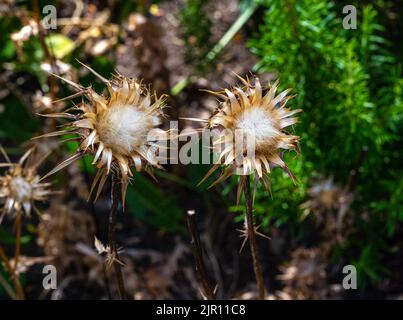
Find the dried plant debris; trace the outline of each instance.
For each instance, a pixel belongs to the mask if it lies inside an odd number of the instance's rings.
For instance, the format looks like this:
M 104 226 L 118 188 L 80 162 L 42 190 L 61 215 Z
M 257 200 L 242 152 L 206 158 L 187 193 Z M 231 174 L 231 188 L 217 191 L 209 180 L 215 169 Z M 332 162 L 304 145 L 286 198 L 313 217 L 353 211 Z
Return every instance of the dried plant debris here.
M 53 257 L 55 265 L 62 275 L 70 266 L 75 265 L 84 264 L 89 261 L 91 264 L 93 259 L 87 259 L 78 252 L 76 246 L 78 243 L 87 244 L 92 244 L 92 236 L 95 232 L 95 228 L 93 219 L 90 214 L 82 210 L 77 210 L 75 204 L 71 202 L 66 204 L 58 200 L 53 200 L 49 209 L 42 214 L 42 218 L 38 227 L 38 244 L 43 250 L 46 256 Z
M 327 298 L 328 292 L 328 285 L 326 277 L 327 254 L 323 248 L 319 247 L 315 248 L 299 248 L 292 252 L 290 261 L 286 264 L 280 267 L 282 274 L 277 277 L 284 283 L 284 287 L 281 291 L 276 293 L 276 296 L 281 299 L 323 299 Z
M 23 211 L 26 216 L 30 216 L 33 208 L 36 212 L 40 212 L 35 206 L 35 202 L 43 202 L 48 200 L 49 196 L 59 193 L 51 190 L 51 183 L 47 183 L 41 182 L 41 179 L 37 172 L 37 168 L 45 159 L 47 155 L 44 156 L 36 161 L 32 162 L 34 152 L 34 148 L 28 149 L 17 163 L 12 163 L 0 144 L 0 151 L 6 162 L 0 163 L 0 168 L 6 168 L 6 171 L 4 175 L 0 176 L 0 200 L 2 204 L 0 211 L 0 223 L 6 215 L 14 215 L 19 212 Z

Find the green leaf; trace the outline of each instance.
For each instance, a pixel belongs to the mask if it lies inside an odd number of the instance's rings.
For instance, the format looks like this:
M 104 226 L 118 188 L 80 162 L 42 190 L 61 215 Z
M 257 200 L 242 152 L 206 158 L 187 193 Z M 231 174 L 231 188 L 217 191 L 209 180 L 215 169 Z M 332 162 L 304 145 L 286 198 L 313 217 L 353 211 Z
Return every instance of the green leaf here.
M 6 60 L 10 59 L 14 56 L 16 49 L 14 44 L 11 40 L 7 40 L 2 47 L 1 51 L 0 56 Z
M 49 49 L 54 55 L 57 59 L 61 59 L 68 55 L 70 53 L 75 49 L 75 44 L 72 40 L 65 36 L 61 34 L 51 34 L 45 38 L 45 42 L 49 48 Z

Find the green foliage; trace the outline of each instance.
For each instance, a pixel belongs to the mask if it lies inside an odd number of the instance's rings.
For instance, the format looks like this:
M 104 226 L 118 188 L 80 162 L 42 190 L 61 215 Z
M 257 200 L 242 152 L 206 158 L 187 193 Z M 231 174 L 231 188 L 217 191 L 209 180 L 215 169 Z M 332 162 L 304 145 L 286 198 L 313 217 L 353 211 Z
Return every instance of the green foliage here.
M 136 175 L 133 180 L 133 186 L 129 187 L 127 191 L 127 205 L 136 218 L 146 222 L 150 225 L 158 228 L 162 228 L 169 232 L 176 232 L 184 230 L 179 222 L 184 213 L 177 203 L 176 197 L 165 193 L 161 190 L 155 187 L 154 181 L 151 181 L 141 175 Z
M 273 185 L 279 184 L 278 190 L 274 190 L 274 198 L 264 205 L 264 198 L 257 202 L 269 209 L 264 218 L 287 222 L 298 210 L 298 206 L 303 200 L 314 173 L 327 177 L 333 177 L 338 184 L 348 185 L 352 180 L 351 172 L 359 167 L 355 190 L 354 211 L 349 213 L 358 217 L 365 212 L 370 217 L 365 223 L 355 222 L 355 231 L 347 245 L 343 249 L 345 254 L 356 252 L 355 259 L 366 277 L 375 281 L 374 273 L 384 271 L 380 266 L 383 253 L 385 253 L 384 238 L 393 234 L 399 221 L 403 221 L 403 204 L 401 198 L 402 144 L 402 82 L 401 65 L 396 64 L 396 58 L 391 54 L 390 45 L 383 28 L 378 22 L 377 12 L 371 5 L 361 6 L 356 2 L 358 14 L 358 30 L 347 30 L 342 27 L 342 8 L 332 2 L 321 0 L 303 0 L 293 1 L 267 0 L 264 20 L 257 35 L 250 40 L 250 49 L 261 59 L 256 66 L 256 72 L 273 72 L 277 74 L 283 88 L 292 87 L 297 96 L 292 107 L 304 109 L 297 132 L 301 134 L 301 147 L 303 156 L 289 162 L 298 162 L 293 171 L 300 180 L 298 191 L 290 185 L 286 188 L 282 175 L 272 175 Z M 367 235 L 368 230 L 374 231 L 375 235 Z M 365 244 L 359 241 L 360 237 L 367 240 Z M 287 208 L 279 209 L 287 201 Z

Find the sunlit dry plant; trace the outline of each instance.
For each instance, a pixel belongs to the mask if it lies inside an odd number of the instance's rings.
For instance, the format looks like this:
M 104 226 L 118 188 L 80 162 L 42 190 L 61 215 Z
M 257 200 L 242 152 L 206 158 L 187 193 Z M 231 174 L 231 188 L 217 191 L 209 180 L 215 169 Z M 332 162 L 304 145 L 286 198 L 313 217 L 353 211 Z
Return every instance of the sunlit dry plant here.
M 50 189 L 51 183 L 40 183 L 41 179 L 37 172 L 37 168 L 41 163 L 45 157 L 40 160 L 34 162 L 29 162 L 29 157 L 33 151 L 31 147 L 20 159 L 17 163 L 12 163 L 2 147 L 0 145 L 0 153 L 2 153 L 6 161 L 5 163 L 0 163 L 0 167 L 8 168 L 4 175 L 0 176 L 0 202 L 4 205 L 0 210 L 0 224 L 6 214 L 13 214 L 15 215 L 23 212 L 29 217 L 33 208 L 38 211 L 34 204 L 37 201 L 46 201 L 50 195 L 57 193 Z
M 282 150 L 297 150 L 299 137 L 288 133 L 285 128 L 297 123 L 297 118 L 292 116 L 302 110 L 291 110 L 285 107 L 287 103 L 292 97 L 288 95 L 290 88 L 276 95 L 278 84 L 277 81 L 266 90 L 263 89 L 257 76 L 253 86 L 249 80 L 238 76 L 243 85 L 234 87 L 220 92 L 211 92 L 220 98 L 220 102 L 214 113 L 207 121 L 207 128 L 219 130 L 213 134 L 213 150 L 218 156 L 218 161 L 210 170 L 202 181 L 206 179 L 223 164 L 224 169 L 221 175 L 212 185 L 216 184 L 235 174 L 240 175 L 237 193 L 237 203 L 239 201 L 243 190 L 245 196 L 246 206 L 245 225 L 242 233 L 249 242 L 251 251 L 255 276 L 260 300 L 265 298 L 265 289 L 261 266 L 258 255 L 256 240 L 257 229 L 254 224 L 253 209 L 253 203 L 250 190 L 250 175 L 254 175 L 254 186 L 253 199 L 255 194 L 258 182 L 260 182 L 264 189 L 271 191 L 268 175 L 274 166 L 279 166 L 294 180 L 293 176 L 282 158 Z
M 98 183 L 95 199 L 96 202 L 110 173 L 112 174 L 111 195 L 111 207 L 108 232 L 109 250 L 109 264 L 114 266 L 117 279 L 120 299 L 125 299 L 126 295 L 121 267 L 119 260 L 119 252 L 116 242 L 116 223 L 118 207 L 117 184 L 121 183 L 122 204 L 124 204 L 128 184 L 133 175 L 131 169 L 133 165 L 138 172 L 144 170 L 152 176 L 151 167 L 161 168 L 158 157 L 159 141 L 169 139 L 169 133 L 157 127 L 162 124 L 164 98 L 151 93 L 142 83 L 117 73 L 110 81 L 104 78 L 89 67 L 83 64 L 92 73 L 105 84 L 109 94 L 105 96 L 97 93 L 90 87 L 84 87 L 70 80 L 57 76 L 75 88 L 79 92 L 61 100 L 67 100 L 82 96 L 82 102 L 64 112 L 44 115 L 53 118 L 67 118 L 73 121 L 63 126 L 62 130 L 42 135 L 41 137 L 51 137 L 72 134 L 76 136 L 75 140 L 79 142 L 79 147 L 76 153 L 49 172 L 45 177 L 55 173 L 79 159 L 85 155 L 93 155 L 93 160 L 92 164 L 97 166 L 98 170 L 91 187 L 89 198 Z
M 87 154 L 94 155 L 93 163 L 98 169 L 91 188 L 91 194 L 98 183 L 98 188 L 95 200 L 97 199 L 105 183 L 108 174 L 112 172 L 120 178 L 122 185 L 122 198 L 123 204 L 128 183 L 132 175 L 130 167 L 134 166 L 137 172 L 143 170 L 152 175 L 150 167 L 161 167 L 158 161 L 156 141 L 160 139 L 168 139 L 165 131 L 157 128 L 162 122 L 164 102 L 163 98 L 152 94 L 145 86 L 133 79 L 117 74 L 111 80 L 107 80 L 90 68 L 85 66 L 105 84 L 109 92 L 108 96 L 99 95 L 90 87 L 86 88 L 69 80 L 60 77 L 79 92 L 62 100 L 83 96 L 87 99 L 63 113 L 48 114 L 44 116 L 59 118 L 67 118 L 74 121 L 65 125 L 63 130 L 46 134 L 40 137 L 58 136 L 69 134 L 78 135 L 79 147 L 76 153 L 49 172 L 46 176 L 53 174 Z M 149 132 L 153 132 L 153 142 L 149 138 Z
M 40 158 L 33 156 L 34 148 L 30 148 L 23 155 L 17 163 L 12 163 L 0 144 L 0 154 L 2 154 L 6 162 L 0 164 L 0 168 L 8 168 L 4 175 L 0 176 L 0 224 L 5 215 L 12 215 L 15 219 L 16 238 L 15 239 L 15 252 L 14 257 L 11 261 L 7 258 L 2 248 L 0 246 L 0 257 L 13 280 L 16 291 L 19 299 L 24 299 L 24 293 L 18 278 L 16 275 L 20 264 L 19 258 L 20 254 L 22 223 L 22 215 L 31 216 L 32 207 L 39 215 L 39 212 L 35 205 L 35 202 L 48 200 L 49 196 L 58 192 L 50 190 L 51 183 L 40 183 L 41 179 L 37 172 L 38 166 L 44 161 L 48 154 Z
M 245 182 L 245 176 L 251 173 L 255 175 L 255 187 L 259 180 L 263 187 L 270 191 L 270 184 L 268 176 L 274 166 L 279 166 L 293 178 L 292 174 L 282 159 L 282 150 L 297 150 L 299 137 L 288 133 L 286 128 L 296 123 L 298 119 L 292 116 L 302 110 L 291 110 L 285 107 L 287 103 L 292 97 L 288 95 L 290 88 L 275 96 L 278 88 L 278 82 L 273 83 L 265 93 L 257 76 L 253 86 L 250 81 L 239 77 L 242 82 L 243 86 L 235 87 L 230 90 L 226 89 L 222 92 L 211 92 L 221 99 L 220 104 L 208 121 L 207 125 L 211 130 L 216 128 L 220 130 L 218 137 L 214 137 L 213 145 L 219 154 L 219 162 L 213 166 L 204 179 L 208 177 L 223 164 L 225 168 L 223 173 L 213 184 L 219 183 L 235 173 L 241 174 L 237 198 L 238 202 Z M 242 141 L 241 147 L 237 149 L 237 138 L 240 134 L 252 137 L 254 145 L 254 153 L 250 157 L 247 152 L 248 142 Z M 239 164 L 236 160 L 239 157 L 243 157 Z

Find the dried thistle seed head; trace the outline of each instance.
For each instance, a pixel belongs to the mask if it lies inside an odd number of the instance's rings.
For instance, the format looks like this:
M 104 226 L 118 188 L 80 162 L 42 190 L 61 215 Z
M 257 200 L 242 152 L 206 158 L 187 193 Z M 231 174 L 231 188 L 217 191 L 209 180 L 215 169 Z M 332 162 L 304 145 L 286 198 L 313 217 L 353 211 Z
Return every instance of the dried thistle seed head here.
M 298 248 L 291 253 L 291 258 L 287 265 L 281 266 L 280 267 L 281 274 L 277 278 L 285 283 L 281 293 L 280 296 L 287 296 L 291 299 L 324 299 L 328 297 L 328 288 L 329 286 L 326 280 L 327 273 L 326 271 L 328 251 L 327 247 L 321 246 L 323 247 L 303 248 Z
M 347 234 L 351 231 L 352 217 L 347 215 L 348 212 L 354 199 L 354 195 L 347 187 L 343 187 L 335 183 L 332 177 L 326 179 L 322 178 L 314 182 L 311 188 L 308 190 L 309 200 L 300 205 L 303 210 L 304 208 L 303 218 L 306 218 L 309 214 L 313 213 L 317 221 L 321 226 L 321 230 L 323 235 L 332 237 L 331 238 L 330 242 L 337 241 L 339 242 L 343 240 Z
M 141 147 L 148 134 L 149 130 L 153 128 L 153 118 L 147 115 L 144 111 L 133 108 L 129 105 L 122 104 L 100 113 L 96 127 L 98 131 L 99 138 L 104 144 L 114 152 L 126 156 L 130 156 L 133 152 L 135 150 Z M 157 117 L 155 121 L 159 121 Z
M 311 188 L 308 190 L 309 200 L 301 205 L 304 210 L 304 215 L 305 217 L 312 212 L 316 215 L 318 221 L 322 221 L 326 212 L 336 211 L 340 211 L 340 215 L 344 216 L 346 212 L 349 208 L 353 199 L 353 195 L 346 187 L 342 187 L 334 182 L 332 177 L 325 179 L 320 179 L 314 182 Z
M 6 160 L 4 163 L 0 163 L 0 167 L 4 167 L 8 169 L 3 176 L 0 176 L 0 202 L 3 206 L 0 210 L 0 223 L 6 214 L 12 214 L 23 210 L 27 216 L 29 216 L 35 201 L 46 201 L 50 195 L 56 193 L 50 190 L 50 183 L 41 183 L 39 175 L 36 173 L 36 169 L 41 161 L 39 161 L 34 164 L 29 164 L 27 158 L 32 155 L 33 149 L 28 150 L 21 158 L 18 163 L 11 163 L 8 157 L 0 145 L 0 151 Z
M 87 100 L 70 110 L 78 111 L 78 115 L 71 112 L 59 113 L 46 116 L 74 119 L 71 123 L 67 124 L 63 130 L 42 136 L 52 136 L 63 135 L 68 133 L 77 134 L 80 145 L 77 153 L 49 172 L 47 176 L 60 170 L 86 154 L 90 154 L 94 156 L 93 164 L 97 165 L 98 171 L 91 189 L 91 193 L 98 183 L 98 188 L 95 200 L 97 199 L 108 175 L 111 171 L 120 176 L 122 181 L 122 197 L 123 203 L 128 182 L 132 176 L 130 167 L 134 166 L 137 172 L 143 170 L 151 174 L 150 167 L 161 167 L 158 161 L 155 142 L 159 140 L 168 140 L 168 133 L 157 128 L 162 122 L 164 102 L 162 97 L 151 95 L 149 90 L 145 86 L 133 79 L 125 77 L 119 74 L 115 76 L 110 80 L 105 79 L 90 68 L 84 65 L 88 69 L 104 82 L 109 92 L 108 96 L 100 95 L 90 88 L 85 88 L 66 79 L 60 78 L 76 88 L 78 93 L 63 100 L 79 96 L 85 96 Z M 149 132 L 153 132 L 153 138 L 150 142 Z
M 243 87 L 235 87 L 230 90 L 226 89 L 222 92 L 213 93 L 221 99 L 220 104 L 208 121 L 207 127 L 211 129 L 217 128 L 220 132 L 213 140 L 214 147 L 218 152 L 220 163 L 215 165 L 205 178 L 206 178 L 222 164 L 227 168 L 215 184 L 240 171 L 244 175 L 254 173 L 263 186 L 270 190 L 268 175 L 274 166 L 279 166 L 293 178 L 291 173 L 281 156 L 282 150 L 297 150 L 299 137 L 288 133 L 285 128 L 297 123 L 297 118 L 292 116 L 302 110 L 291 110 L 285 107 L 287 102 L 293 97 L 288 95 L 290 88 L 277 95 L 278 81 L 264 91 L 257 77 L 253 86 L 250 81 L 239 77 L 243 84 Z M 248 156 L 248 141 L 244 141 L 238 148 L 237 136 L 245 134 L 253 139 L 254 154 Z M 240 188 L 242 188 L 245 177 L 241 176 Z M 235 160 L 239 158 L 241 155 L 242 162 L 237 164 Z
M 311 199 L 310 203 L 306 203 L 305 207 L 308 209 L 315 210 L 319 211 L 321 208 L 326 210 L 329 209 L 336 208 L 338 204 L 339 197 L 343 191 L 339 186 L 334 183 L 333 178 L 329 178 L 327 179 L 323 179 L 316 181 L 308 191 L 308 193 Z

